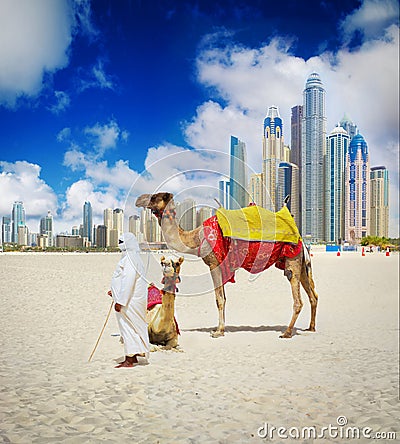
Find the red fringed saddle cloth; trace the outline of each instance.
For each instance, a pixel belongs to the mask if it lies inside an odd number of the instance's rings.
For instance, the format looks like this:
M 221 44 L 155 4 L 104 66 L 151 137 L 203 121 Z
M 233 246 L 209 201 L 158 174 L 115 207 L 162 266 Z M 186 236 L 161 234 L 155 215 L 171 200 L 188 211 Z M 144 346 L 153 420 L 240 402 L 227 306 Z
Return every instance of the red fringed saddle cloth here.
M 149 310 L 158 304 L 162 304 L 162 297 L 163 295 L 161 290 L 156 287 L 152 282 L 148 287 L 148 293 L 147 310 Z M 176 318 L 174 318 L 175 322 L 176 328 L 178 335 L 180 335 L 180 332 Z
M 301 252 L 302 246 L 302 242 L 300 239 L 297 245 L 283 242 L 269 242 L 241 240 L 223 236 L 216 215 L 203 222 L 205 238 L 212 248 L 220 264 L 222 275 L 223 284 L 230 282 L 234 283 L 235 271 L 239 268 L 243 268 L 253 274 L 259 273 L 274 264 L 278 268 L 283 270 L 285 266 L 285 257 L 291 258 L 296 256 Z

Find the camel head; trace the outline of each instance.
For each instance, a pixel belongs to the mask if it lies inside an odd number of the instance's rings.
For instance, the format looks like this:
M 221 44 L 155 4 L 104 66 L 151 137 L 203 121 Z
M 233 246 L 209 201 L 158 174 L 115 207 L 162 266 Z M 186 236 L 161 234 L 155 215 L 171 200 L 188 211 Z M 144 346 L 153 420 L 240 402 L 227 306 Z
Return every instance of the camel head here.
M 180 272 L 181 265 L 185 259 L 181 256 L 176 262 L 172 259 L 166 259 L 163 255 L 161 259 L 161 264 L 163 273 L 163 277 L 162 282 L 164 285 L 163 291 L 166 292 L 175 293 L 175 291 L 178 291 L 175 285 L 181 281 L 179 276 Z
M 155 216 L 160 219 L 165 211 L 168 204 L 172 201 L 173 197 L 173 193 L 164 192 L 160 192 L 155 194 L 144 194 L 138 197 L 135 204 L 137 207 L 141 207 L 150 209 Z

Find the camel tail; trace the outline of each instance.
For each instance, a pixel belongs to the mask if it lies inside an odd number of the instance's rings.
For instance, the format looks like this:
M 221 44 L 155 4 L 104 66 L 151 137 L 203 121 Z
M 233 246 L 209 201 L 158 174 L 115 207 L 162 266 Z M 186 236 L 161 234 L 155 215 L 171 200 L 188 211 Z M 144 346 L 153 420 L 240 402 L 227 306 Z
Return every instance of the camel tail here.
M 311 274 L 312 268 L 311 263 L 311 259 L 308 247 L 306 246 L 304 242 L 303 243 L 303 254 L 306 270 L 308 276 L 312 275 Z

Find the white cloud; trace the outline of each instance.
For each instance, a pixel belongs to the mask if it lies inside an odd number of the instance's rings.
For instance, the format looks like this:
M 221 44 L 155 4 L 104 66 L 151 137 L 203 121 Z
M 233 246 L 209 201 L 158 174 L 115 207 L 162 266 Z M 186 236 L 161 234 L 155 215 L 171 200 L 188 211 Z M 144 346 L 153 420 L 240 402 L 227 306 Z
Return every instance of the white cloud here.
M 79 31 L 90 37 L 96 36 L 97 32 L 91 22 L 90 0 L 78 0 L 74 1 L 64 0 L 42 0 L 38 1 L 24 0 L 1 0 L 0 5 L 0 104 L 9 107 L 16 107 L 19 98 L 25 97 L 32 98 L 38 96 L 44 86 L 46 75 L 52 74 L 68 65 L 70 46 L 74 36 Z M 68 105 L 65 101 L 67 96 L 58 95 L 58 105 Z
M 0 215 L 11 215 L 12 206 L 14 201 L 22 201 L 26 210 L 27 224 L 30 229 L 36 233 L 38 220 L 46 215 L 49 210 L 55 215 L 57 211 L 57 197 L 52 189 L 44 180 L 40 178 L 41 166 L 24 161 L 19 161 L 12 163 L 0 161 L 0 188 L 1 192 L 0 207 Z
M 70 103 L 70 98 L 68 94 L 63 91 L 55 91 L 54 93 L 56 101 L 57 102 L 48 108 L 48 109 L 55 114 L 59 114 L 60 113 L 69 107 Z
M 14 106 L 19 96 L 36 96 L 42 88 L 43 77 L 45 72 L 53 72 L 67 65 L 68 61 L 67 51 L 72 39 L 71 34 L 72 21 L 71 16 L 68 12 L 68 1 L 55 2 L 51 0 L 44 0 L 40 2 L 32 2 L 28 0 L 3 0 L 0 5 L 0 102 L 8 106 Z
M 102 156 L 106 150 L 111 148 L 115 148 L 117 143 L 121 139 L 126 141 L 128 136 L 126 130 L 122 133 L 117 123 L 113 119 L 107 124 L 101 126 L 98 122 L 92 127 L 86 127 L 84 132 L 87 135 L 91 136 L 93 140 L 94 146 L 97 150 L 99 155 Z
M 364 0 L 358 9 L 357 9 L 346 17 L 341 24 L 341 28 L 343 32 L 343 37 L 345 42 L 349 42 L 357 31 L 361 33 L 363 38 L 367 39 L 367 40 L 381 37 L 387 27 L 394 23 L 398 23 L 399 17 L 399 4 L 397 0 Z
M 78 91 L 82 92 L 91 88 L 108 89 L 113 90 L 115 89 L 115 85 L 112 77 L 105 72 L 104 65 L 102 61 L 98 60 L 96 65 L 92 66 L 91 70 L 89 71 L 89 75 L 84 75 L 79 81 Z

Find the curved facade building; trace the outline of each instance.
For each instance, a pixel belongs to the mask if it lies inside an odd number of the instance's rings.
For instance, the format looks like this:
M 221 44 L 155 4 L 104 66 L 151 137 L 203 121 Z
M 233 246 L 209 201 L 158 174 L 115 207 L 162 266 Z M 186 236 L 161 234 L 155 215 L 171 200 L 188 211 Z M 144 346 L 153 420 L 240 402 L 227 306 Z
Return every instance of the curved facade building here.
M 358 243 L 361 239 L 369 234 L 370 218 L 370 172 L 368 148 L 366 141 L 361 134 L 357 134 L 353 138 L 350 143 L 348 152 L 346 156 L 345 181 L 345 234 L 346 240 L 353 244 Z
M 263 187 L 264 193 L 263 206 L 272 211 L 278 211 L 276 194 L 277 188 L 277 177 L 279 164 L 285 160 L 283 130 L 282 120 L 277 106 L 272 106 L 268 108 L 267 115 L 264 120 L 263 131 Z
M 314 71 L 307 80 L 303 94 L 302 144 L 301 163 L 301 196 L 302 234 L 306 241 L 317 243 L 324 240 L 325 236 L 324 205 L 324 164 L 326 129 L 325 102 L 325 91 L 319 75 Z

